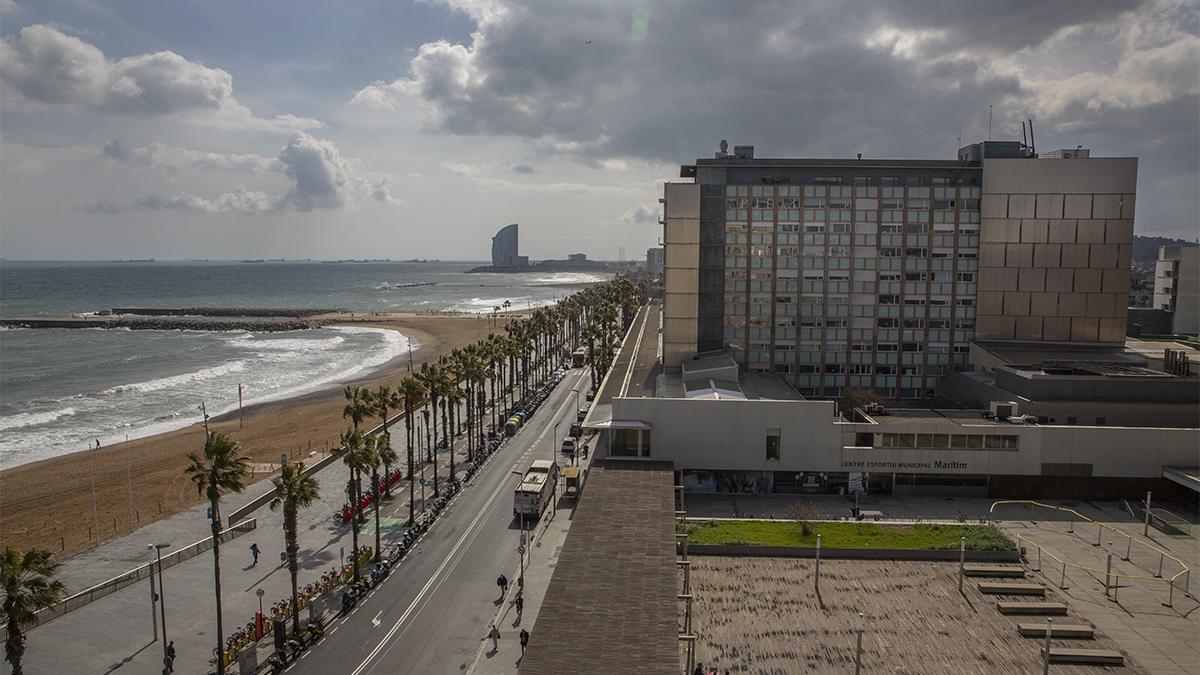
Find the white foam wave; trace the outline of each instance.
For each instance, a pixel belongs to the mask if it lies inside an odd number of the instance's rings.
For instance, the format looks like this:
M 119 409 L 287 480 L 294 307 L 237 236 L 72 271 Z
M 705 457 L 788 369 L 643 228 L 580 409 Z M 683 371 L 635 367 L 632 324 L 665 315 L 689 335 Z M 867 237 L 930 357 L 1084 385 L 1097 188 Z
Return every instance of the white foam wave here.
M 458 312 L 482 314 L 491 314 L 494 307 L 501 307 L 500 311 L 519 311 L 553 304 L 557 301 L 553 298 L 535 298 L 527 296 L 522 297 L 492 298 L 483 298 L 477 297 L 462 301 L 449 307 L 448 310 Z M 504 301 L 508 301 L 512 304 L 505 310 Z
M 75 415 L 75 408 L 68 407 L 63 409 L 36 413 L 20 413 L 12 416 L 0 417 L 0 431 L 35 426 L 50 423 L 63 417 Z
M 256 337 L 252 334 L 246 334 L 227 341 L 233 346 L 258 350 L 266 350 L 284 352 L 320 352 L 335 349 L 345 342 L 345 338 L 338 336 L 323 339 L 287 338 L 270 338 Z
M 126 392 L 149 392 L 162 390 L 211 379 L 246 370 L 245 361 L 237 360 L 217 366 L 172 376 L 107 388 L 99 393 L 108 395 Z

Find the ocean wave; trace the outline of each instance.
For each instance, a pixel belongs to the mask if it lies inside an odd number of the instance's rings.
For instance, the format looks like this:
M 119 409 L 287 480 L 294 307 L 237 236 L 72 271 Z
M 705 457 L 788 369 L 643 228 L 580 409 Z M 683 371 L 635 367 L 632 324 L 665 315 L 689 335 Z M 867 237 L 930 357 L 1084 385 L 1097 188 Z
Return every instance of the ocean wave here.
M 134 383 L 116 386 L 105 389 L 99 393 L 106 395 L 128 392 L 152 392 L 219 377 L 246 370 L 245 361 L 237 360 L 217 366 L 172 376 Z
M 252 334 L 246 334 L 226 341 L 232 346 L 260 350 L 265 350 L 285 352 L 319 352 L 332 350 L 337 348 L 345 342 L 345 338 L 338 336 L 311 339 L 301 338 L 268 338 L 256 337 Z
M 450 311 L 481 314 L 491 314 L 494 307 L 500 307 L 500 311 L 518 311 L 555 304 L 556 300 L 552 298 L 536 298 L 529 296 L 497 298 L 486 298 L 476 297 L 461 301 L 447 308 Z M 504 309 L 504 301 L 511 302 L 510 308 Z
M 75 415 L 76 409 L 69 407 L 64 409 L 34 413 L 21 413 L 14 415 L 0 418 L 0 431 L 35 426 L 50 423 L 63 417 Z

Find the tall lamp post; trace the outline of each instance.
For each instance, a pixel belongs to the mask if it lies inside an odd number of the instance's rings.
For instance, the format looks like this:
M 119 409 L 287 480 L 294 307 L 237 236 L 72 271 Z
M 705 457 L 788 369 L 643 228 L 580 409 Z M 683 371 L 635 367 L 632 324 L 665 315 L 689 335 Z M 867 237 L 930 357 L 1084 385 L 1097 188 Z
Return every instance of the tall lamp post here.
M 170 543 L 159 543 L 157 544 L 149 544 L 147 548 L 155 554 L 157 562 L 159 583 L 159 595 L 158 600 L 161 614 L 164 673 L 166 672 L 166 665 L 168 661 L 168 643 L 165 613 L 165 588 L 163 580 L 163 576 L 161 556 L 161 550 L 170 546 Z

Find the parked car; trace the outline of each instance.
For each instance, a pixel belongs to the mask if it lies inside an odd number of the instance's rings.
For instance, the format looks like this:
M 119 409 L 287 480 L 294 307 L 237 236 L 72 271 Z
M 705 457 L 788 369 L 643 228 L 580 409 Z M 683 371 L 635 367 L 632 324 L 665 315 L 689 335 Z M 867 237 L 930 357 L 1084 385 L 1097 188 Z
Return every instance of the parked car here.
M 575 438 L 569 436 L 564 438 L 561 445 L 561 450 L 563 453 L 574 454 L 576 451 L 577 443 Z

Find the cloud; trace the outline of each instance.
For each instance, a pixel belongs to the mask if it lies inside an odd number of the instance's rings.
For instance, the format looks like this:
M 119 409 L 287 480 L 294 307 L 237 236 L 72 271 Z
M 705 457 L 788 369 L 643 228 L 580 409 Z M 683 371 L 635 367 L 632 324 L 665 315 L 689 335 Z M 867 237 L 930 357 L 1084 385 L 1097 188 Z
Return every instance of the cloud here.
M 389 177 L 381 177 L 372 184 L 371 196 L 374 200 L 386 203 L 392 205 L 403 205 L 402 201 L 391 194 L 389 186 L 390 181 Z
M 639 204 L 627 210 L 620 216 L 619 221 L 625 223 L 638 224 L 659 222 L 658 211 L 656 206 L 651 204 Z
M 330 141 L 319 140 L 306 133 L 301 132 L 294 135 L 289 143 L 281 152 L 278 159 L 283 165 L 283 172 L 294 181 L 293 188 L 283 197 L 282 205 L 301 211 L 307 211 L 317 208 L 327 209 L 341 207 L 347 202 L 349 193 L 354 186 L 353 172 L 348 161 L 341 155 L 337 147 Z
M 124 165 L 168 171 L 191 169 L 237 171 L 249 173 L 279 173 L 291 180 L 292 186 L 286 193 L 276 196 L 240 185 L 233 190 L 210 199 L 187 192 L 166 196 L 145 196 L 125 205 L 107 200 L 86 205 L 81 209 L 87 213 L 109 214 L 137 210 L 172 210 L 197 213 L 220 213 L 253 214 L 294 211 L 331 210 L 353 206 L 359 194 L 390 205 L 402 205 L 401 201 L 390 193 L 388 176 L 370 178 L 349 159 L 344 156 L 333 142 L 316 138 L 306 132 L 296 132 L 275 158 L 249 154 L 224 154 L 152 143 L 145 146 L 130 147 L 123 139 L 112 139 L 100 151 L 105 158 Z
M 9 95 L 17 94 L 23 102 L 36 106 L 70 106 L 83 110 L 137 118 L 171 117 L 203 125 L 221 128 L 284 132 L 324 127 L 318 120 L 287 115 L 265 118 L 256 116 L 233 96 L 233 76 L 225 70 L 205 67 L 170 51 L 141 54 L 110 61 L 97 47 L 47 24 L 24 27 L 15 38 L 0 40 L 0 59 L 4 64 L 0 79 Z
M 462 177 L 472 177 L 480 175 L 483 171 L 483 167 L 474 164 L 457 162 L 453 162 L 443 161 L 440 166 L 453 174 Z
M 406 120 L 416 110 L 426 131 L 441 134 L 525 139 L 540 153 L 617 171 L 625 161 L 686 162 L 715 150 L 718 140 L 757 145 L 764 156 L 954 157 L 960 127 L 964 144 L 987 137 L 989 104 L 994 110 L 993 138 L 1019 138 L 1021 118 L 1035 117 L 1040 148 L 1090 143 L 1096 153 L 1140 155 L 1142 187 L 1153 199 L 1139 199 L 1139 221 L 1160 228 L 1159 220 L 1179 216 L 1157 205 L 1177 201 L 1161 191 L 1177 177 L 1198 178 L 1194 149 L 1200 144 L 1199 11 L 1190 0 L 1081 0 L 974 3 L 957 0 L 900 0 L 882 5 L 864 0 L 813 0 L 800 9 L 788 0 L 763 0 L 749 4 L 658 2 L 648 23 L 634 0 L 600 4 L 581 0 L 441 0 L 474 20 L 476 28 L 467 40 L 435 40 L 422 45 L 395 79 L 373 82 L 354 94 L 351 104 L 389 111 Z M 756 36 L 728 49 L 730 35 Z M 1171 155 L 1188 147 L 1186 167 Z M 1186 220 L 1200 220 L 1200 205 Z
M 277 158 L 251 154 L 224 154 L 153 143 L 143 146 L 131 147 L 124 138 L 113 138 L 104 145 L 101 152 L 106 159 L 126 165 L 169 171 L 188 169 L 231 171 L 258 173 L 281 170 L 282 164 Z
M 264 192 L 250 190 L 243 186 L 238 186 L 233 192 L 225 193 L 211 200 L 188 193 L 182 193 L 168 197 L 160 197 L 152 196 L 139 199 L 134 204 L 139 208 L 157 210 L 172 210 L 196 213 L 228 213 L 251 214 L 266 213 L 278 210 L 278 203 Z
M 526 175 L 535 173 L 535 168 L 529 165 L 523 164 L 516 164 L 510 167 L 510 169 L 512 172 L 520 174 L 526 174 Z

